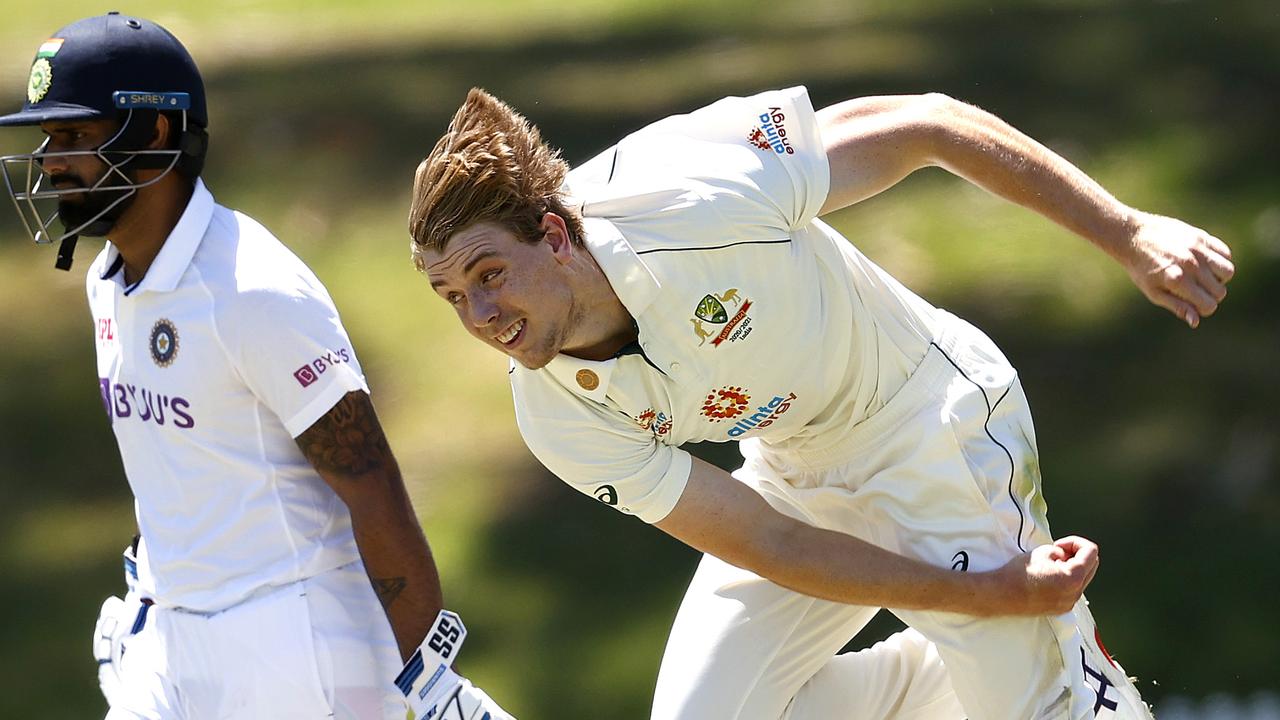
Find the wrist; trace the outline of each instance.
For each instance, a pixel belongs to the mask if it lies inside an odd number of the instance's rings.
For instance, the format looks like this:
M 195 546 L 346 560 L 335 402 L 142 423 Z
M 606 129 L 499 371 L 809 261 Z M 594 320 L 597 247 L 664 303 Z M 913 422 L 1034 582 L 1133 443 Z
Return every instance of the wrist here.
M 964 591 L 957 595 L 966 599 L 966 607 L 956 611 L 976 617 L 989 617 L 1003 614 L 1007 604 L 1011 599 L 1011 593 L 1004 578 L 1003 569 L 981 572 L 964 572 L 955 574 L 964 582 Z
M 1114 210 L 1109 214 L 1093 239 L 1093 243 L 1127 269 L 1131 266 L 1136 255 L 1137 238 L 1144 223 L 1146 213 L 1118 202 Z

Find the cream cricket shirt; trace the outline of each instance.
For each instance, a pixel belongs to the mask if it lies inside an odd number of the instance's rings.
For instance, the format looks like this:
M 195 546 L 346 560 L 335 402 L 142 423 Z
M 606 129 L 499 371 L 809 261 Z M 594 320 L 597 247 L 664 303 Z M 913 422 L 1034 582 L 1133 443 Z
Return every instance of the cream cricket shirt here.
M 638 348 L 607 361 L 592 362 L 561 355 L 537 372 L 514 364 L 511 376 L 518 427 L 533 453 L 553 472 L 574 487 L 647 522 L 660 521 L 676 505 L 690 472 L 690 456 L 678 447 L 686 442 L 754 439 L 791 449 L 818 449 L 838 442 L 841 435 L 883 405 L 921 361 L 943 315 L 891 278 L 816 216 L 828 193 L 829 169 L 814 112 L 804 87 L 743 98 L 727 98 L 690 114 L 670 117 L 638 131 L 570 174 L 569 193 L 584 207 L 587 246 L 639 328 Z
M 328 293 L 310 270 L 263 227 L 250 218 L 217 205 L 202 183 L 198 183 L 189 205 L 141 282 L 126 287 L 120 254 L 109 243 L 88 271 L 87 288 L 94 324 L 101 391 L 133 493 L 145 551 L 139 558 L 142 593 L 165 605 L 209 612 L 233 605 L 262 587 L 295 581 L 358 559 L 347 510 L 305 459 L 293 441 L 349 391 L 367 389 L 351 344 Z

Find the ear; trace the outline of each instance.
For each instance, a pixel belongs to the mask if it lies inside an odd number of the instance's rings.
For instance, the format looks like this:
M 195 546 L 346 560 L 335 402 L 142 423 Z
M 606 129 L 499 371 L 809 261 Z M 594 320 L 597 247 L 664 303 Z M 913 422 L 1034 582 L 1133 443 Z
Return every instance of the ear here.
M 548 244 L 556 260 L 562 264 L 566 264 L 571 261 L 574 253 L 574 247 L 565 220 L 555 213 L 547 212 L 543 217 L 539 227 L 543 234 L 542 241 Z
M 152 137 L 148 145 L 148 149 L 166 149 L 170 147 L 170 141 L 174 128 L 169 118 L 162 114 L 158 114 Z

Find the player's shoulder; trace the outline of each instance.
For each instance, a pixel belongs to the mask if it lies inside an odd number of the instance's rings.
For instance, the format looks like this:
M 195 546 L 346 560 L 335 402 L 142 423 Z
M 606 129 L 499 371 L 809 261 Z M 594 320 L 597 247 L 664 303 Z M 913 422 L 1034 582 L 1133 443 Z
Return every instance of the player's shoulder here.
M 314 274 L 298 256 L 264 225 L 245 213 L 218 205 L 215 209 L 205 238 L 196 257 L 196 262 L 206 282 L 224 285 L 223 289 L 239 294 L 250 294 L 280 292 L 288 293 L 302 286 L 309 287 L 318 284 Z
M 332 312 L 332 301 L 321 282 L 305 263 L 264 225 L 245 213 L 218 205 L 214 210 L 208 230 L 194 261 L 201 282 L 207 289 L 218 314 L 250 322 L 269 319 L 272 315 L 317 306 L 320 312 Z
M 580 396 L 567 387 L 564 380 L 547 368 L 533 369 L 527 368 L 514 361 L 510 361 L 508 371 L 517 416 L 546 419 L 554 417 L 571 416 L 579 414 L 584 406 L 591 401 Z
M 509 376 L 517 425 L 528 446 L 536 451 L 540 447 L 563 447 L 570 437 L 581 438 L 583 434 L 599 431 L 625 433 L 635 427 L 605 396 L 613 363 L 578 361 L 559 355 L 548 366 L 538 369 L 529 369 L 513 361 L 509 366 Z
M 631 143 L 654 141 L 662 142 L 664 138 L 687 137 L 698 139 L 723 139 L 736 140 L 745 146 L 769 149 L 755 131 L 767 131 L 779 112 L 813 112 L 807 88 L 801 85 L 788 88 L 773 89 L 742 96 L 725 96 L 695 108 L 662 118 L 628 135 L 623 141 Z

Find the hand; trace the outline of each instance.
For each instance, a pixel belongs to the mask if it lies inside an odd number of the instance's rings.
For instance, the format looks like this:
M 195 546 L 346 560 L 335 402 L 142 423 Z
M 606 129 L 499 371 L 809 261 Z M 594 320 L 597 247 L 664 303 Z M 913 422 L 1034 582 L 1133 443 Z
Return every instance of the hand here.
M 1225 284 L 1235 275 L 1229 247 L 1220 240 L 1204 231 L 1176 219 L 1147 213 L 1138 213 L 1138 227 L 1125 250 L 1121 261 L 1135 283 L 1151 302 L 1168 310 L 1195 329 L 1202 318 L 1212 315 L 1227 294 Z
M 112 595 L 103 602 L 95 627 L 92 648 L 97 663 L 100 688 L 109 705 L 114 705 L 122 691 L 123 661 L 127 642 L 145 620 L 144 602 L 131 591 L 123 600 Z
M 417 720 L 515 720 L 507 713 L 482 690 L 476 687 L 467 679 L 458 675 L 452 669 L 445 669 L 423 698 L 410 697 L 405 700 L 410 713 L 409 717 Z
M 402 694 L 410 720 L 515 720 L 485 693 L 452 670 L 451 666 L 467 635 L 467 631 L 457 614 L 442 609 L 421 645 L 412 655 L 395 680 L 395 685 Z
M 1029 553 L 1016 557 L 1000 569 L 991 573 L 995 586 L 996 599 L 989 609 L 989 615 L 1059 615 L 1070 611 L 1096 573 L 1099 561 L 1098 545 L 1089 540 L 1075 536 L 1067 536 L 1049 545 L 1038 546 Z

